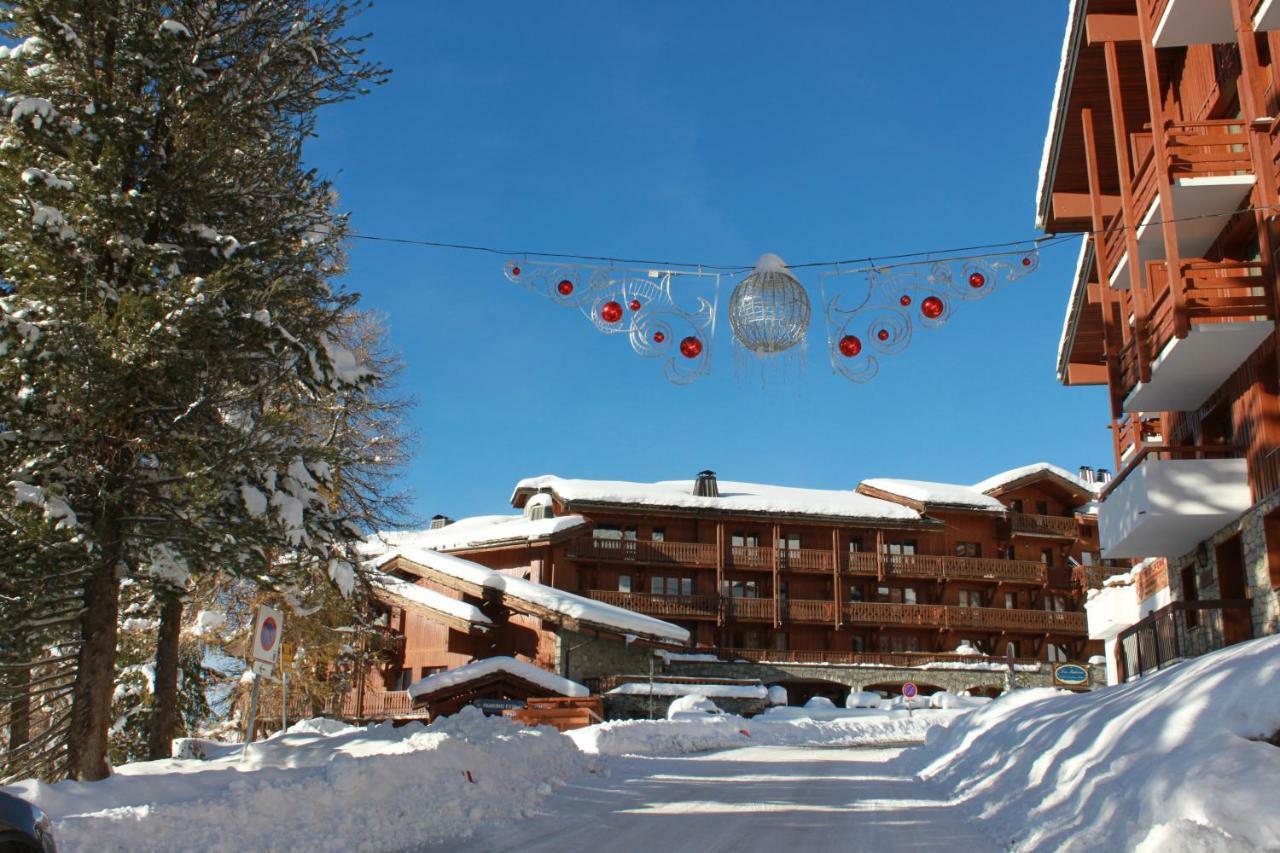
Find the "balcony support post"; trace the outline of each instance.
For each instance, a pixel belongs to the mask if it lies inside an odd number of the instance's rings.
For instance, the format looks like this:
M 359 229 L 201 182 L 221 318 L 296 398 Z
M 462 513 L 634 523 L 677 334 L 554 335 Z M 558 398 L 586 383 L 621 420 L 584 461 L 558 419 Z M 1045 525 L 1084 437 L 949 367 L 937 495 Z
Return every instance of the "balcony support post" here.
M 1185 306 L 1185 289 L 1172 194 L 1171 160 L 1168 148 L 1169 119 L 1164 113 L 1161 97 L 1158 61 L 1150 17 L 1141 13 L 1138 17 L 1141 50 L 1152 134 L 1153 154 L 1152 162 L 1156 180 L 1162 233 L 1165 246 L 1165 257 L 1174 299 L 1174 336 L 1180 339 L 1186 337 L 1189 327 Z M 1140 262 L 1136 256 L 1130 259 L 1134 265 Z M 1145 214 L 1144 210 L 1135 215 L 1139 217 Z
M 876 556 L 877 578 L 879 582 L 885 580 L 885 572 L 884 563 L 885 559 L 884 546 L 884 533 L 883 529 L 877 529 L 875 546 L 876 550 Z
M 718 627 L 722 627 L 725 623 L 725 614 L 724 599 L 726 594 L 724 586 L 725 546 L 725 533 L 723 521 L 716 521 L 716 560 L 715 564 L 716 574 L 715 580 L 717 603 L 716 614 Z
M 833 628 L 838 631 L 841 626 L 840 599 L 840 568 L 841 560 L 839 532 L 838 528 L 832 528 L 832 568 L 833 590 Z
M 773 524 L 772 529 L 772 578 L 774 613 L 773 620 L 775 629 L 781 626 L 780 581 L 780 556 L 781 546 L 780 539 L 781 533 L 779 524 Z

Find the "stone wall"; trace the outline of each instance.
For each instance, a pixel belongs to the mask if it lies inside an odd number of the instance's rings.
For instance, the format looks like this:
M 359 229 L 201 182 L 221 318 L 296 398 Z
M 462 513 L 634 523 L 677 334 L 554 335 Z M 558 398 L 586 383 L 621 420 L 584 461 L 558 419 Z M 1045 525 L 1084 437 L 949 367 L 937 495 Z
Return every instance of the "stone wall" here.
M 667 695 L 656 695 L 652 697 L 652 718 L 650 712 L 650 697 L 646 695 L 626 694 L 606 694 L 604 698 L 605 718 L 609 720 L 626 719 L 661 719 L 666 717 L 669 706 L 678 697 Z M 720 697 L 709 697 L 714 704 L 725 712 L 745 716 L 751 716 L 766 710 L 767 704 L 765 699 L 756 699 Z

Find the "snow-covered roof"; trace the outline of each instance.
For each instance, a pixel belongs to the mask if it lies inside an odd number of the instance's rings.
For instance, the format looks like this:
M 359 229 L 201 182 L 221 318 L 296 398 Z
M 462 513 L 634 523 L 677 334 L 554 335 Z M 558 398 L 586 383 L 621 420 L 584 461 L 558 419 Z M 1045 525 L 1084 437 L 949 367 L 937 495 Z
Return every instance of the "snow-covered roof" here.
M 719 498 L 693 495 L 694 481 L 684 480 L 649 483 L 597 480 L 565 479 L 551 474 L 521 480 L 515 487 L 513 502 L 522 494 L 549 487 L 562 501 L 672 508 L 709 509 L 722 511 L 901 521 L 918 521 L 922 517 L 914 510 L 891 502 L 869 497 L 850 490 L 821 490 L 720 480 L 718 484 Z
M 698 696 L 712 698 L 732 698 L 767 699 L 768 689 L 762 684 L 751 685 L 729 684 L 700 684 L 665 682 L 655 682 L 651 685 L 647 682 L 633 682 L 620 685 L 607 693 L 611 695 Z
M 1057 377 L 1060 383 L 1067 383 L 1067 366 L 1071 340 L 1074 338 L 1080 310 L 1086 293 L 1088 274 L 1094 259 L 1094 246 L 1086 233 L 1082 238 L 1076 265 L 1072 288 L 1070 292 L 1057 352 Z
M 992 476 L 973 485 L 972 489 L 984 493 L 989 493 L 1008 485 L 1038 474 L 1049 474 L 1066 481 L 1079 490 L 1088 494 L 1098 494 L 1102 488 L 1102 484 L 1086 482 L 1065 469 L 1047 462 L 1038 462 L 1033 464 L 1008 470 Z
M 889 478 L 873 478 L 862 481 L 860 486 L 891 494 L 929 506 L 952 507 L 1001 512 L 1005 511 L 1005 506 L 997 500 L 972 487 L 961 485 L 918 480 Z
M 472 586 L 499 591 L 508 599 L 524 602 L 594 627 L 625 635 L 630 635 L 686 645 L 691 637 L 686 629 L 633 611 L 600 602 L 538 583 L 504 574 L 473 562 L 451 555 L 425 549 L 402 547 L 387 552 L 366 564 L 375 568 L 399 557 L 446 577 L 455 579 Z
M 508 543 L 520 543 L 544 540 L 556 534 L 586 525 L 588 521 L 579 515 L 529 520 L 523 514 L 478 516 L 461 519 L 441 528 L 416 531 L 386 531 L 377 533 L 366 542 L 361 551 L 370 557 L 397 547 L 410 547 L 442 551 L 493 546 Z
M 408 689 L 410 696 L 416 698 L 458 686 L 497 673 L 504 673 L 534 684 L 566 697 L 587 697 L 590 692 L 585 686 L 556 675 L 531 664 L 510 657 L 500 656 L 479 660 L 431 675 L 411 684 Z
M 1067 21 L 1058 74 L 1055 85 L 1048 125 L 1048 130 L 1044 144 L 1038 181 L 1035 222 L 1037 228 L 1044 229 L 1047 223 L 1052 197 L 1052 184 L 1057 165 L 1058 147 L 1061 141 L 1067 116 L 1067 102 L 1070 96 L 1070 83 L 1073 77 L 1077 57 L 1084 34 L 1084 14 L 1086 3 L 1082 0 L 1070 0 Z
M 474 625 L 492 625 L 491 620 L 477 607 L 469 603 L 451 598 L 438 592 L 375 570 L 371 570 L 367 573 L 376 596 L 381 591 L 392 597 L 404 600 L 430 610 L 439 612 Z

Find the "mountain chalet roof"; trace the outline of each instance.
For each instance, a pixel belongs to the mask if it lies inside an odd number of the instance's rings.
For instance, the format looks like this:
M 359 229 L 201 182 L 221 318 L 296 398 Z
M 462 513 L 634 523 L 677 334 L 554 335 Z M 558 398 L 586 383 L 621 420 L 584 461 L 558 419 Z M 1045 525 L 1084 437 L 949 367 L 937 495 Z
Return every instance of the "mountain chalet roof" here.
M 1012 469 L 995 475 L 973 485 L 973 489 L 989 494 L 1012 485 L 1021 481 L 1049 477 L 1057 478 L 1085 495 L 1097 496 L 1103 488 L 1102 484 L 1086 482 L 1065 469 L 1047 462 L 1038 462 L 1030 465 Z
M 547 540 L 560 533 L 584 526 L 588 523 L 581 515 L 575 515 L 529 520 L 523 514 L 478 516 L 461 519 L 441 528 L 415 531 L 390 531 L 380 532 L 370 539 L 364 548 L 365 553 L 375 554 L 387 548 L 407 547 L 443 551 L 489 547 Z
M 1056 170 L 1060 144 L 1064 133 L 1067 116 L 1067 102 L 1070 96 L 1070 84 L 1073 78 L 1076 61 L 1084 35 L 1084 13 L 1087 1 L 1070 0 L 1067 15 L 1067 23 L 1056 82 L 1051 104 L 1047 133 L 1043 148 L 1037 188 L 1035 224 L 1037 229 L 1043 229 L 1048 221 L 1052 197 L 1053 174 Z
M 479 660 L 428 676 L 410 685 L 408 689 L 409 695 L 415 699 L 429 696 L 498 674 L 505 674 L 565 697 L 586 697 L 591 693 L 585 686 L 554 674 L 533 665 L 511 657 L 498 656 Z
M 898 496 L 927 507 L 954 508 L 995 512 L 1004 512 L 1006 508 L 1001 502 L 970 486 L 909 479 L 881 478 L 871 478 L 861 482 L 858 487 Z
M 428 617 L 465 630 L 475 628 L 486 631 L 493 623 L 477 606 L 447 596 L 430 589 L 376 570 L 370 570 L 367 575 L 373 588 L 374 597 L 384 602 L 414 610 L 425 611 Z
M 625 609 L 496 571 L 459 557 L 421 548 L 396 547 L 365 563 L 367 568 L 378 569 L 394 563 L 397 569 L 416 574 L 449 588 L 473 595 L 484 595 L 486 591 L 497 591 L 509 609 L 552 620 L 561 619 L 590 628 L 617 634 L 682 645 L 689 644 L 690 635 L 687 630 L 676 625 Z
M 851 490 L 821 490 L 720 480 L 718 498 L 693 495 L 694 480 L 683 480 L 648 483 L 598 480 L 566 479 L 551 474 L 520 480 L 511 499 L 515 504 L 522 496 L 548 488 L 561 500 L 571 505 L 575 502 L 684 509 L 708 509 L 726 512 L 780 514 L 909 522 L 922 520 L 920 513 L 899 504 L 863 495 Z

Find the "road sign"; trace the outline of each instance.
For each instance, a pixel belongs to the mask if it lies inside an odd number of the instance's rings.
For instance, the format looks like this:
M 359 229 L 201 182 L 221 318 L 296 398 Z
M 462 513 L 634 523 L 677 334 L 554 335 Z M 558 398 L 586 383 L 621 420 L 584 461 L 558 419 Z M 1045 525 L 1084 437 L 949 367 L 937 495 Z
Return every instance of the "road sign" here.
M 273 676 L 274 668 L 272 664 L 254 660 L 252 667 L 252 671 L 257 675 L 263 677 L 269 677 Z
M 251 655 L 253 661 L 274 665 L 278 659 L 281 644 L 284 616 L 280 611 L 268 606 L 260 605 L 256 613 Z
M 1060 664 L 1053 667 L 1053 681 L 1056 685 L 1071 686 L 1083 686 L 1090 683 L 1091 677 L 1089 670 L 1076 664 Z
M 903 697 L 909 700 L 917 697 L 918 693 L 918 688 L 913 682 L 905 682 L 902 688 L 902 693 Z

